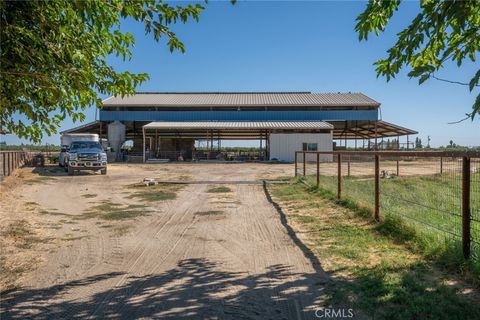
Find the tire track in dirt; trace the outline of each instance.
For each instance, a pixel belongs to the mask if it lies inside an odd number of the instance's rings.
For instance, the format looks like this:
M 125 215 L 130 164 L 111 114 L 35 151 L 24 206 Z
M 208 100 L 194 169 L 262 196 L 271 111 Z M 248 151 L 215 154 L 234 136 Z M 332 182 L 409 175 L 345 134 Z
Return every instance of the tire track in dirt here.
M 257 272 L 267 272 L 265 273 L 272 288 L 271 292 L 264 292 L 263 297 L 252 300 L 259 303 L 257 307 L 268 305 L 264 302 L 271 301 L 273 297 L 280 297 L 277 284 L 278 280 L 275 277 L 275 271 L 269 268 L 278 265 L 278 260 L 284 260 L 279 251 L 280 247 L 276 245 L 278 242 L 278 237 L 282 234 L 281 230 L 277 229 L 277 233 L 272 232 L 272 224 L 266 223 L 273 217 L 271 208 L 265 200 L 258 186 L 254 186 L 251 188 L 242 188 L 241 199 L 242 203 L 245 203 L 245 210 L 254 226 L 251 231 L 255 231 L 254 235 L 259 243 L 260 250 L 258 255 L 262 259 L 256 259 L 256 264 Z M 267 312 L 273 314 L 291 314 L 290 307 L 288 301 L 279 300 L 281 301 L 272 304 Z M 290 261 L 283 262 L 287 267 L 290 266 Z M 250 308 L 254 307 L 250 302 Z M 276 221 L 272 221 L 274 226 Z
M 161 215 L 169 218 L 164 223 L 162 218 L 158 219 L 150 230 L 139 230 L 143 238 L 158 238 L 159 234 L 169 234 L 169 237 L 164 237 L 170 241 L 158 241 L 160 246 L 155 249 L 157 256 L 166 251 L 165 255 L 158 261 L 155 259 L 143 259 L 147 253 L 148 249 L 144 245 L 143 240 L 138 242 L 133 254 L 129 257 L 127 262 L 124 266 L 127 270 L 123 276 L 114 284 L 112 289 L 118 288 L 127 282 L 128 277 L 135 273 L 147 274 L 151 274 L 158 268 L 159 268 L 175 249 L 184 236 L 189 227 L 194 223 L 193 218 L 191 223 L 185 226 L 177 223 L 183 221 L 187 215 L 193 211 L 198 205 L 198 200 L 201 196 L 202 192 L 202 188 L 197 188 L 193 193 L 190 186 L 187 190 L 182 191 L 180 196 L 173 202 L 180 205 L 177 206 L 172 204 L 168 210 Z M 103 306 L 109 303 L 112 298 L 112 294 L 108 294 L 101 302 L 91 316 L 94 317 L 100 314 Z M 141 287 L 130 287 L 127 294 L 121 299 L 127 299 L 135 294 Z M 171 237 L 177 238 L 172 246 L 171 241 Z M 174 219 L 181 216 L 178 220 Z
M 150 221 L 147 228 L 140 228 L 133 237 L 137 239 L 134 251 L 126 256 L 121 257 L 122 264 L 116 266 L 110 263 L 105 263 L 113 267 L 117 267 L 118 270 L 123 270 L 124 274 L 118 280 L 112 279 L 104 279 L 104 281 L 96 283 L 91 283 L 86 286 L 66 288 L 62 291 L 62 297 L 53 297 L 47 302 L 52 303 L 59 299 L 69 298 L 76 301 L 80 301 L 85 300 L 99 292 L 108 290 L 112 291 L 124 284 L 128 277 L 133 275 L 139 272 L 143 275 L 153 272 L 151 265 L 157 265 L 158 261 L 154 259 L 146 259 L 147 255 L 155 256 L 143 244 L 158 236 L 162 232 L 174 233 L 176 226 L 176 217 L 184 211 L 181 220 L 186 214 L 186 207 L 192 207 L 188 203 L 187 198 L 195 204 L 195 199 L 199 196 L 200 190 L 197 192 L 189 192 L 180 194 L 178 199 L 171 203 L 166 203 L 162 205 L 156 210 L 156 214 L 154 221 Z M 62 282 L 61 279 L 76 278 L 83 276 L 94 268 L 99 266 L 102 262 L 107 262 L 103 259 L 100 259 L 99 263 L 93 263 L 89 257 L 96 257 L 100 254 L 104 256 L 103 252 L 105 233 L 92 223 L 92 227 L 96 230 L 94 233 L 99 235 L 92 240 L 82 239 L 77 242 L 75 248 L 78 253 L 72 256 L 70 250 L 63 250 L 57 261 L 71 261 L 72 268 L 61 268 L 62 274 L 56 274 L 57 283 Z M 62 317 L 68 317 L 72 314 L 75 314 L 83 310 L 81 306 L 73 306 L 62 311 Z M 116 255 L 125 253 L 119 245 L 120 241 L 117 237 Z M 158 252 L 163 252 L 168 245 L 166 241 L 163 246 L 156 247 L 154 254 Z M 112 297 L 108 294 L 105 298 L 106 302 Z M 177 201 L 181 201 L 184 205 L 177 206 Z M 96 247 L 97 251 L 91 252 L 91 249 Z M 109 248 L 114 251 L 115 244 Z M 167 210 L 161 210 L 166 206 Z M 167 231 L 166 226 L 170 227 Z M 52 278 L 50 274 L 48 278 Z
M 70 318 L 75 316 L 85 318 L 182 318 L 194 311 L 192 318 L 262 319 L 268 316 L 280 319 L 301 317 L 304 304 L 312 300 L 301 295 L 301 285 L 311 290 L 309 277 L 316 274 L 311 262 L 294 242 L 281 222 L 275 209 L 266 198 L 260 184 L 235 183 L 243 181 L 253 181 L 260 170 L 240 165 L 199 165 L 192 165 L 196 183 L 188 185 L 177 193 L 177 199 L 162 202 L 155 206 L 150 214 L 137 220 L 135 229 L 122 236 L 114 236 L 91 222 L 80 220 L 82 228 L 91 223 L 94 237 L 72 241 L 76 252 L 65 252 L 59 255 L 76 262 L 75 266 L 59 275 L 57 279 L 65 289 L 46 298 L 39 297 L 15 306 L 20 308 L 30 305 L 32 310 L 24 309 L 25 318 L 39 313 L 43 317 Z M 102 199 L 125 204 L 134 204 L 137 200 L 128 200 L 123 194 L 126 183 L 133 183 L 150 172 L 134 166 L 127 171 L 132 175 L 124 178 L 120 165 L 110 171 L 114 179 L 104 180 L 102 176 L 88 177 L 79 176 L 81 183 L 93 181 L 94 185 L 88 185 L 88 192 L 94 192 L 103 187 L 96 200 Z M 224 197 L 206 192 L 212 181 L 221 181 L 233 191 Z M 65 195 L 79 191 L 71 177 L 59 182 L 51 191 L 62 189 Z M 170 164 L 165 175 L 183 174 L 185 165 Z M 220 215 L 196 215 L 196 211 L 205 211 L 220 210 L 225 212 Z M 94 259 L 87 259 L 87 255 L 94 255 Z M 51 267 L 45 270 L 55 270 L 53 262 Z M 181 289 L 181 294 L 176 292 L 177 286 Z M 48 281 L 41 281 L 48 287 Z M 226 184 L 230 179 L 232 184 Z
M 108 292 L 91 315 L 85 317 L 94 318 L 99 317 L 102 313 L 100 312 L 104 306 L 114 299 L 113 292 L 117 292 L 121 286 L 127 282 L 129 277 L 137 275 L 147 275 L 154 272 L 153 266 L 157 266 L 158 262 L 154 257 L 165 250 L 168 245 L 166 242 L 162 245 L 155 248 L 155 252 L 143 245 L 145 243 L 156 237 L 161 232 L 168 232 L 173 234 L 176 231 L 165 227 L 170 226 L 176 227 L 175 223 L 175 218 L 183 213 L 182 218 L 186 213 L 185 205 L 176 206 L 177 201 L 181 201 L 187 205 L 189 201 L 184 201 L 183 196 L 181 196 L 172 203 L 166 203 L 167 210 L 163 212 L 160 208 L 156 210 L 157 215 L 154 221 L 150 221 L 148 229 L 142 229 L 137 231 L 134 236 L 136 239 L 136 246 L 133 252 L 122 258 L 123 264 L 115 267 L 119 270 L 123 270 L 121 276 L 110 279 L 105 279 L 101 282 L 90 283 L 84 286 L 64 289 L 61 297 L 55 297 L 47 302 L 53 303 L 58 299 L 69 299 L 73 301 L 81 301 L 86 300 L 99 292 Z M 69 308 L 63 310 L 61 315 L 55 314 L 56 318 L 57 316 L 68 318 L 73 314 L 77 314 L 84 311 L 81 305 L 74 305 Z M 139 288 L 129 288 L 127 297 L 132 296 Z M 80 260 L 85 257 L 85 250 L 81 250 L 77 256 Z M 190 193 L 189 199 L 194 200 L 200 195 Z M 73 275 L 73 271 L 61 276 L 64 278 Z M 114 305 L 121 305 L 118 302 Z M 114 265 L 106 263 L 112 267 Z M 107 310 L 112 312 L 117 310 Z M 146 256 L 150 257 L 148 260 Z
M 189 242 L 185 238 L 186 233 L 190 230 L 192 226 L 195 222 L 195 216 L 190 223 L 182 232 L 175 243 L 160 261 L 153 264 L 149 266 L 150 270 L 149 274 L 161 273 L 165 271 L 166 267 L 174 267 L 178 262 L 183 260 L 187 258 L 192 250 L 194 246 L 188 243 Z M 138 292 L 144 288 L 150 288 L 150 283 L 154 283 L 152 279 L 150 279 L 128 291 L 128 295 L 126 299 L 131 301 L 134 303 L 141 298 L 135 296 L 137 292 Z M 133 317 L 133 315 L 142 311 L 138 310 L 125 310 L 127 304 L 122 304 L 120 308 L 114 311 L 115 313 L 122 314 L 122 318 L 127 319 L 135 318 L 142 317 L 141 313 L 138 317 Z M 171 263 L 166 263 L 171 256 L 174 251 L 178 251 L 176 256 L 169 262 Z M 182 247 L 180 244 L 181 242 L 186 242 Z M 155 292 L 149 292 L 149 295 L 153 295 Z M 181 252 L 183 252 L 181 258 L 179 257 Z M 159 289 L 154 290 L 158 291 Z

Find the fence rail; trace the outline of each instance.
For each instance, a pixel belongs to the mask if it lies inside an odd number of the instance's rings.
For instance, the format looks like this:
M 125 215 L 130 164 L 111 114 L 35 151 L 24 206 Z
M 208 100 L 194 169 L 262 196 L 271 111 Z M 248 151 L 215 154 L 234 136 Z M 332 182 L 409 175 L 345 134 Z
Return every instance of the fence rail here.
M 448 241 L 461 242 L 463 257 L 480 259 L 480 152 L 476 151 L 327 151 L 296 151 L 295 156 L 295 176 L 302 175 L 311 183 L 336 193 L 337 198 L 349 198 L 372 210 L 375 219 L 379 220 L 387 215 L 398 216 L 415 225 L 427 230 L 436 237 L 440 237 Z
M 14 170 L 25 165 L 30 164 L 33 160 L 35 153 L 30 152 L 26 151 L 0 151 L 0 180 L 4 180 L 2 179 L 12 174 Z

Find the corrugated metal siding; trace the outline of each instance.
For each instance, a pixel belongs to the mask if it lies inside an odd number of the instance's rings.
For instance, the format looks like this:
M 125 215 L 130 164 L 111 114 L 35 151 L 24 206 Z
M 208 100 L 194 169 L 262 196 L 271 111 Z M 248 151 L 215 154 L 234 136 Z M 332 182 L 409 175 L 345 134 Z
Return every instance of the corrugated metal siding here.
M 289 121 L 312 121 L 316 120 L 325 121 L 331 121 L 335 120 L 339 121 L 352 120 L 378 120 L 378 110 L 362 110 L 356 111 L 352 110 L 330 111 L 327 110 L 323 111 L 191 111 L 187 112 L 177 111 L 108 111 L 100 110 L 100 121 L 112 121 L 116 120 L 123 121 L 155 121 L 159 120 L 168 121 L 259 121 L 278 121 L 282 120 Z
M 153 122 L 144 126 L 145 129 L 223 129 L 301 129 L 333 129 L 333 125 L 320 121 L 310 121 L 306 122 L 298 121 L 259 121 L 255 122 L 249 121 L 240 121 L 242 122 L 234 121 L 229 122 L 219 121 L 182 122 L 163 121 L 165 122 Z
M 264 93 L 138 93 L 134 95 L 122 97 L 111 97 L 103 101 L 103 106 L 368 106 L 379 107 L 379 103 L 361 93 L 321 93 L 299 92 L 266 92 Z
M 284 133 L 276 134 L 272 133 L 270 136 L 270 159 L 275 158 L 282 161 L 294 162 L 295 151 L 302 151 L 302 143 L 318 143 L 318 151 L 333 151 L 332 135 L 329 133 L 305 134 L 296 133 L 288 134 L 289 133 L 283 134 Z M 321 161 L 332 161 L 332 156 L 330 155 L 321 155 Z M 312 154 L 307 156 L 307 161 L 316 161 L 316 154 Z M 298 161 L 304 161 L 300 159 L 300 155 Z

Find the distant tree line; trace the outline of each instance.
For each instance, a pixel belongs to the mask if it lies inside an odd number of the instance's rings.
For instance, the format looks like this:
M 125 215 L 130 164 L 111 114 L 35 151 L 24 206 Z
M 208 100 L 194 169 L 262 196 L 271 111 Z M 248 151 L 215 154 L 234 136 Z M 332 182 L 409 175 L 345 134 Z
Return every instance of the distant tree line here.
M 409 142 L 408 149 L 413 150 L 451 150 L 480 150 L 480 146 L 469 147 L 456 144 L 453 140 L 450 140 L 448 145 L 432 148 L 430 145 L 430 135 L 427 138 L 427 145 L 424 145 L 420 137 L 416 137 L 414 142 Z M 374 150 L 376 145 L 378 150 L 407 150 L 407 143 L 400 143 L 399 140 L 394 138 L 395 139 L 386 139 L 379 141 L 378 140 L 376 144 L 374 141 L 370 141 L 365 148 L 370 150 Z M 347 150 L 354 150 L 354 147 L 348 147 Z M 364 149 L 361 146 L 360 149 Z
M 46 144 L 42 145 L 34 144 L 28 144 L 12 145 L 8 145 L 5 143 L 0 143 L 0 151 L 42 151 L 47 152 L 47 151 L 51 152 L 60 151 L 60 147 L 56 145 L 52 144 Z

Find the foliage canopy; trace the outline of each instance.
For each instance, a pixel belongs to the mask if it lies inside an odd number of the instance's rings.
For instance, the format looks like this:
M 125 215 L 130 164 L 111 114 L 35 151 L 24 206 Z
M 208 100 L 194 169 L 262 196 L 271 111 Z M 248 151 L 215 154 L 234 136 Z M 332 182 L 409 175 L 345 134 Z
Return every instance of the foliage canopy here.
M 18 136 L 37 142 L 41 140 L 44 132 L 49 135 L 55 132 L 64 118 L 70 117 L 75 121 L 84 119 L 83 109 L 92 105 L 101 106 L 100 94 L 123 95 L 134 93 L 136 86 L 149 78 L 147 73 L 133 74 L 129 72 L 117 72 L 106 60 L 108 56 L 114 55 L 126 60 L 131 59 L 131 49 L 136 41 L 130 33 L 121 31 L 121 23 L 128 19 L 144 24 L 145 32 L 152 35 L 155 42 L 165 37 L 171 51 L 184 52 L 184 45 L 169 28 L 172 24 L 198 18 L 204 8 L 199 4 L 180 6 L 173 6 L 160 0 L 90 0 L 2 1 L 0 3 L 0 76 L 0 89 L 1 127 Z
M 420 3 L 420 12 L 405 29 L 398 33 L 397 42 L 387 51 L 388 56 L 375 62 L 377 76 L 385 76 L 388 81 L 397 74 L 405 67 L 410 69 L 408 76 L 419 79 L 419 85 L 431 78 L 439 80 L 466 86 L 472 91 L 479 86 L 480 78 L 480 69 L 475 73 L 468 83 L 438 78 L 435 74 L 449 61 L 453 61 L 460 67 L 465 60 L 475 61 L 480 48 L 480 1 L 452 1 L 424 0 Z M 367 40 L 370 33 L 377 35 L 384 31 L 390 19 L 399 8 L 401 0 L 370 0 L 363 13 L 358 16 L 355 30 L 358 32 L 360 40 Z M 473 120 L 476 114 L 480 114 L 480 93 L 474 103 L 472 112 L 466 115 Z

